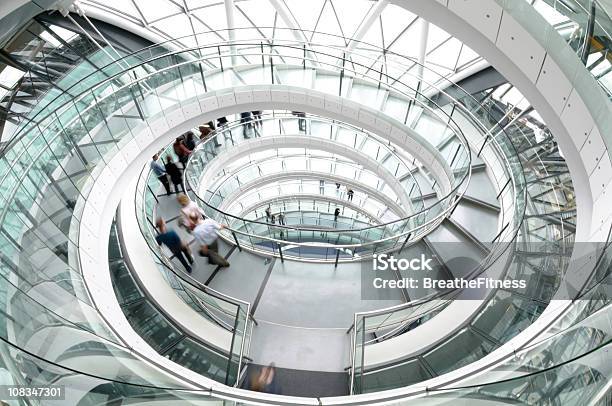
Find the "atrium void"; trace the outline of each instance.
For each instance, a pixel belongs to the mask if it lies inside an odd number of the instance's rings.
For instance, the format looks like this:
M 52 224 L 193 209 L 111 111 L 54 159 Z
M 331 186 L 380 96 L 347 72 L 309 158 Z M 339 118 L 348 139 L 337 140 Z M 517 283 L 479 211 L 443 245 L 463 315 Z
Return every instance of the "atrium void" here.
M 0 405 L 90 406 L 103 405 L 612 405 L 612 18 L 610 0 L 9 0 L 0 2 L 0 388 Z

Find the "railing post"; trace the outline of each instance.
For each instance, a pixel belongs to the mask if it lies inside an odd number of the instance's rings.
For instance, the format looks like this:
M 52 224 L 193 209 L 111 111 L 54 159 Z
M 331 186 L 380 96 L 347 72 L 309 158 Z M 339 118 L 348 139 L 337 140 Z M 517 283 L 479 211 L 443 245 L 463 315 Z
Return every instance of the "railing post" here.
M 150 185 L 147 184 L 147 187 L 149 191 L 150 191 L 154 198 L 157 204 L 158 202 L 159 204 L 159 200 L 155 193 L 150 186 Z
M 265 67 L 265 63 L 264 50 L 263 42 L 260 42 L 261 58 L 262 63 L 262 67 Z
M 233 231 L 231 231 L 232 234 L 236 244 L 240 252 L 242 252 L 242 249 L 238 239 L 235 232 Z
M 224 68 L 222 59 L 221 55 L 220 46 L 217 46 L 218 50 L 218 53 L 220 61 L 220 66 L 222 73 L 224 70 Z
M 451 111 L 449 115 L 449 119 L 447 123 L 447 124 L 451 124 L 450 123 L 452 119 L 452 117 L 456 109 L 456 103 L 453 103 L 453 105 Z
M 336 249 L 337 252 L 336 255 L 334 268 L 337 268 L 339 259 L 340 251 L 339 249 Z
M 482 152 L 486 144 L 490 137 L 490 131 L 485 138 L 482 145 L 477 154 L 477 157 L 480 157 L 480 155 Z
M 342 63 L 342 69 L 340 73 L 339 92 L 339 96 L 342 96 L 342 87 L 344 75 L 345 61 L 346 54 L 344 53 L 343 52 Z
M 208 92 L 207 87 L 207 86 L 204 73 L 203 71 L 201 62 L 198 64 L 201 78 L 202 79 L 205 92 Z
M 457 148 L 453 157 L 449 166 L 452 168 L 452 166 L 462 145 L 460 143 L 458 146 L 457 144 Z
M 400 255 L 406 245 L 410 238 L 412 233 L 408 233 L 408 234 L 399 251 Z
M 279 251 L 281 262 L 282 263 L 284 263 L 284 259 L 281 245 L 280 243 L 277 243 L 277 247 Z

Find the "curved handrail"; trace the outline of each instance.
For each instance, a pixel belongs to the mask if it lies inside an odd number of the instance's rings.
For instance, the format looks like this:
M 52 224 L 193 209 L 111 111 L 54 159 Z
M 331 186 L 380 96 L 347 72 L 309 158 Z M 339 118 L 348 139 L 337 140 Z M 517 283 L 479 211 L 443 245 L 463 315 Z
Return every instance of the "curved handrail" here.
M 204 149 L 211 149 L 210 146 L 213 145 L 217 136 L 236 128 L 240 128 L 243 124 L 238 120 L 230 124 L 217 131 L 211 133 L 207 139 L 203 142 L 199 143 L 190 156 L 189 161 L 185 170 L 186 175 L 197 170 L 192 170 L 194 160 L 198 158 L 198 154 L 203 155 L 208 151 Z M 226 216 L 238 221 L 244 219 L 221 210 L 210 204 L 200 196 L 198 185 L 192 184 L 190 176 L 185 176 L 187 188 L 185 190 L 191 189 L 194 193 L 198 200 L 217 212 L 222 216 Z M 410 217 L 417 217 L 432 207 L 424 208 L 419 211 L 401 219 L 374 226 L 365 227 L 361 229 L 347 230 L 338 229 L 337 232 L 350 231 L 361 231 L 384 226 L 389 226 L 397 223 Z M 271 120 L 284 119 L 296 119 L 293 117 L 283 117 L 276 114 L 270 117 Z M 465 176 L 460 179 L 460 184 L 455 186 L 449 195 L 457 190 L 465 180 Z M 198 179 L 206 175 L 206 171 L 202 171 L 194 176 Z M 253 221 L 248 221 L 256 224 L 269 225 L 268 223 Z M 294 230 L 294 228 L 287 226 L 278 226 L 282 228 Z M 294 231 L 314 231 L 301 228 Z M 307 114 L 304 119 L 307 120 L 313 115 Z M 320 117 L 315 116 L 317 120 Z M 201 159 L 196 162 L 200 163 Z
M 154 255 L 159 259 L 166 269 L 167 269 L 183 282 L 198 290 L 211 295 L 216 298 L 235 305 L 250 306 L 250 303 L 218 291 L 194 279 L 187 276 L 182 272 L 175 270 L 174 267 L 163 254 L 160 249 L 151 249 Z M 149 216 L 147 214 L 145 204 L 140 208 L 135 204 L 136 216 L 140 219 L 140 214 L 144 214 L 149 221 L 139 221 L 141 233 L 146 242 L 150 241 L 146 237 L 147 234 L 154 235 Z M 150 178 L 150 172 L 147 166 L 141 172 L 136 190 L 137 194 L 143 193 Z M 152 228 L 146 229 L 145 223 Z M 253 319 L 252 315 L 248 315 Z
M 145 59 L 141 62 L 147 62 L 146 56 L 150 60 L 154 60 L 154 50 L 158 49 L 165 52 L 172 51 L 164 46 L 174 43 L 181 43 L 182 40 L 208 34 L 223 32 L 244 33 L 242 32 L 250 31 L 256 34 L 254 38 L 258 38 L 262 47 L 267 39 L 263 38 L 259 38 L 261 28 L 273 29 L 280 32 L 302 33 L 315 34 L 336 40 L 341 39 L 344 41 L 344 37 L 333 34 L 309 30 L 278 27 L 260 27 L 256 28 L 248 27 L 237 27 L 233 28 L 203 31 L 196 33 L 152 44 L 148 46 L 126 54 L 107 63 L 97 67 L 100 72 L 110 75 L 108 79 L 119 76 L 121 72 L 115 72 L 111 69 L 114 65 L 118 65 L 121 71 L 125 69 L 122 63 L 126 63 L 128 67 L 131 66 L 130 60 L 138 57 L 139 54 L 145 54 Z M 44 110 L 57 100 L 61 100 L 66 93 L 73 98 L 78 97 L 85 93 L 88 89 L 83 90 L 73 95 L 68 91 L 72 90 L 76 90 L 99 72 L 93 71 L 83 77 L 65 89 L 51 100 L 34 115 L 28 119 L 28 123 L 34 122 L 37 117 L 42 114 Z M 376 50 L 381 55 L 399 57 L 416 65 L 420 65 L 416 58 L 401 55 L 389 50 L 384 50 L 373 44 L 360 40 L 351 40 L 358 45 L 356 48 L 365 46 L 372 50 Z M 222 41 L 195 48 L 189 48 L 179 45 L 183 48 L 176 52 L 193 51 L 195 56 L 198 54 L 197 50 L 210 48 L 213 49 L 227 42 Z M 17 137 L 24 130 L 23 128 L 13 135 L 12 139 L 0 151 L 0 158 L 6 150 L 19 141 Z M 50 116 L 62 106 L 57 106 L 46 115 L 35 122 L 39 123 Z M 433 70 L 432 74 L 442 77 Z M 219 53 L 215 59 L 223 56 Z M 107 67 L 111 72 L 104 72 Z M 318 44 L 310 42 L 310 46 Z M 70 103 L 69 100 L 63 104 Z M 228 38 L 232 36 L 227 35 Z
M 111 80 L 114 78 L 110 78 L 108 79 L 107 79 L 103 82 L 106 82 Z M 382 71 L 380 76 L 383 77 L 384 73 L 383 75 Z M 120 75 L 120 74 L 121 73 L 117 74 L 114 76 Z M 397 80 L 396 81 L 397 83 Z

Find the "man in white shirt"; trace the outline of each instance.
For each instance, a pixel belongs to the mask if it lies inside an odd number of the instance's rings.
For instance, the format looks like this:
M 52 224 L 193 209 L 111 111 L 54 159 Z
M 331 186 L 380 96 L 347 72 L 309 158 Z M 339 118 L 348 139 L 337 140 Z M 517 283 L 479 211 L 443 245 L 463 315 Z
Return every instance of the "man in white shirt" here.
M 194 237 L 200 248 L 199 250 L 200 256 L 208 257 L 208 263 L 218 265 L 224 267 L 229 267 L 230 265 L 226 259 L 218 253 L 218 231 L 226 227 L 209 218 L 204 220 L 196 214 L 191 214 L 190 219 L 195 225 L 193 232 Z

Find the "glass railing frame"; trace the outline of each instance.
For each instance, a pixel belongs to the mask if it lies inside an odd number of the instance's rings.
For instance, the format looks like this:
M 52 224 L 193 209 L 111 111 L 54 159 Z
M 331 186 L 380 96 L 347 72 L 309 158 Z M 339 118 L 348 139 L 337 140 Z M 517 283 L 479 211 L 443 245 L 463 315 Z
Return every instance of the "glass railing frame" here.
M 243 330 L 246 335 L 246 330 L 251 330 L 257 323 L 251 312 L 251 305 L 250 303 L 215 290 L 193 278 L 188 277 L 181 272 L 176 270 L 174 266 L 164 254 L 159 246 L 154 247 L 145 236 L 147 232 L 155 236 L 155 229 L 150 217 L 147 213 L 145 204 L 140 207 L 135 203 L 135 215 L 139 218 L 141 213 L 147 221 L 139 221 L 141 235 L 151 250 L 153 254 L 160 262 L 165 269 L 175 275 L 181 283 L 189 285 L 190 287 L 221 301 L 234 305 L 238 314 L 244 309 L 247 322 Z M 149 168 L 145 168 L 141 172 L 136 190 L 136 195 L 142 194 L 144 188 L 144 193 L 154 193 L 147 188 L 151 179 Z M 246 337 L 242 337 L 241 346 L 239 353 L 238 372 L 238 377 L 245 371 L 242 369 Z M 236 326 L 231 326 L 232 338 L 232 347 L 237 333 Z M 198 309 L 193 307 L 192 303 L 186 302 L 185 303 L 199 313 Z M 232 355 L 232 348 L 230 348 L 228 353 Z M 238 318 L 236 318 L 234 323 L 238 323 Z M 227 361 L 231 362 L 231 355 Z M 177 294 L 180 298 L 184 300 L 182 296 Z M 185 291 L 189 293 L 189 289 L 185 289 Z M 248 343 L 251 341 L 249 336 Z

